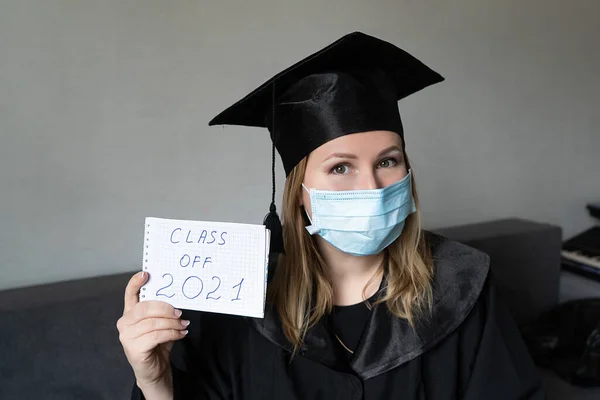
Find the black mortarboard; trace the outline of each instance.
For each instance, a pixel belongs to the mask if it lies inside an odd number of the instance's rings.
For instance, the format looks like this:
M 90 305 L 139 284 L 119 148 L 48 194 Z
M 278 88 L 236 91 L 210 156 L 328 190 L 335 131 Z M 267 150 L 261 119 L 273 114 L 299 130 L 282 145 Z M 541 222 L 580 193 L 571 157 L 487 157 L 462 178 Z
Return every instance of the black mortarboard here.
M 388 130 L 396 132 L 404 139 L 402 124 L 397 104 L 399 100 L 435 83 L 441 82 L 443 78 L 411 55 L 392 44 L 360 32 L 355 32 L 346 35 L 319 51 L 309 56 L 276 75 L 211 120 L 208 125 L 236 125 L 262 127 L 268 128 L 274 147 L 279 152 L 287 176 L 296 165 L 313 150 L 331 140 L 347 134 L 377 130 Z M 264 221 L 272 230 L 273 250 L 284 250 L 276 231 L 281 229 L 274 205 L 274 188 L 275 180 L 273 176 L 273 195 L 270 213 Z

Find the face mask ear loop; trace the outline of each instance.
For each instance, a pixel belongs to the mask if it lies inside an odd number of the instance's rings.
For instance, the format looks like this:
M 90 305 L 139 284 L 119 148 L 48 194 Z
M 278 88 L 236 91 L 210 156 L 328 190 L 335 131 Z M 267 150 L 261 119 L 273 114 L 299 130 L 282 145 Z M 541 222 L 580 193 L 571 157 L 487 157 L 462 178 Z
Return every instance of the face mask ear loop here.
M 307 218 L 311 224 L 311 225 L 313 224 L 311 219 L 305 206 L 304 204 L 302 207 L 304 210 L 305 214 Z M 301 184 L 303 188 L 309 195 L 310 197 L 310 192 L 308 188 L 303 183 Z M 312 202 L 312 199 L 311 200 Z
M 312 221 L 306 209 L 307 208 L 303 206 L 304 211 L 307 218 L 311 224 L 312 226 Z

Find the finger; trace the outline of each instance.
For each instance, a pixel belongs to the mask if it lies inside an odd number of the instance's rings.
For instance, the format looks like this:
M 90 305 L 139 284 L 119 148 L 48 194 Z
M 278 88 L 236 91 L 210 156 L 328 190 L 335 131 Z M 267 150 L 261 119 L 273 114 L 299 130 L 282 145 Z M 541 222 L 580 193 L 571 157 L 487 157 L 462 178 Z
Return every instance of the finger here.
M 183 330 L 169 329 L 167 330 L 158 330 L 147 333 L 133 340 L 135 351 L 138 354 L 150 351 L 160 344 L 169 342 L 179 340 L 186 336 L 188 330 Z
M 149 276 L 147 273 L 142 276 L 143 272 L 139 272 L 132 276 L 125 289 L 124 306 L 124 313 L 125 313 L 132 309 L 139 301 L 139 297 L 138 297 L 140 289 L 147 280 Z
M 129 329 L 130 332 L 125 334 L 132 339 L 137 338 L 153 331 L 164 330 L 186 330 L 190 321 L 177 319 L 159 318 L 148 318 L 140 321 Z
M 128 312 L 123 315 L 123 325 L 133 325 L 144 319 L 151 318 L 160 318 L 179 319 L 182 313 L 181 310 L 176 309 L 169 304 L 165 302 L 153 300 L 138 303 Z

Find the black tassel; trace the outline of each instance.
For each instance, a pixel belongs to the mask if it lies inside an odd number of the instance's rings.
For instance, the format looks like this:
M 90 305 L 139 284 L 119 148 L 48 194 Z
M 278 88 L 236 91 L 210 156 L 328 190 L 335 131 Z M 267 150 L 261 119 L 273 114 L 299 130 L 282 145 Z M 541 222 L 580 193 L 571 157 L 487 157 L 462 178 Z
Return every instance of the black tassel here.
M 263 223 L 266 227 L 271 232 L 270 245 L 270 253 L 284 253 L 283 235 L 281 222 L 279 217 L 276 211 L 276 207 L 274 203 L 271 203 L 270 207 L 270 211 L 265 217 Z
M 265 217 L 263 223 L 271 232 L 270 243 L 270 254 L 279 253 L 284 253 L 283 231 L 281 222 L 276 210 L 275 199 L 276 187 L 275 164 L 275 146 L 273 141 L 272 146 L 272 193 L 269 213 Z M 274 130 L 275 118 L 275 113 L 274 109 L 275 105 L 275 82 L 273 82 L 272 95 L 272 108 L 273 128 Z M 271 270 L 268 274 L 272 277 Z

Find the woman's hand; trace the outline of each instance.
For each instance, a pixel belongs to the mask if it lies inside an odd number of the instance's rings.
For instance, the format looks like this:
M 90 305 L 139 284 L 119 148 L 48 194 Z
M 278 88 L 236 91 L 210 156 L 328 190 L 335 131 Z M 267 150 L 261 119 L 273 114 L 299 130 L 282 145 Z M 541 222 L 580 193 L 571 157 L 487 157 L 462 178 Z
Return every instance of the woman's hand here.
M 155 386 L 163 382 L 171 382 L 170 354 L 174 341 L 183 338 L 187 333 L 186 328 L 190 321 L 180 320 L 181 312 L 165 302 L 157 301 L 148 301 L 140 302 L 138 297 L 141 286 L 148 280 L 148 273 L 143 278 L 141 272 L 134 275 L 129 282 L 125 290 L 124 309 L 123 315 L 117 322 L 117 328 L 119 332 L 119 338 L 129 363 L 132 367 L 139 387 L 146 386 Z

